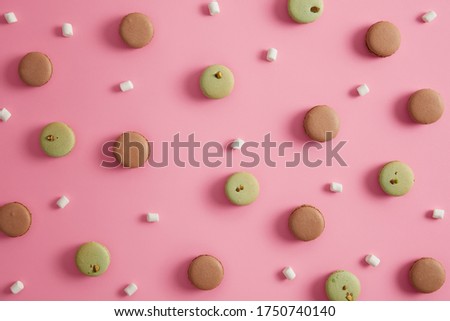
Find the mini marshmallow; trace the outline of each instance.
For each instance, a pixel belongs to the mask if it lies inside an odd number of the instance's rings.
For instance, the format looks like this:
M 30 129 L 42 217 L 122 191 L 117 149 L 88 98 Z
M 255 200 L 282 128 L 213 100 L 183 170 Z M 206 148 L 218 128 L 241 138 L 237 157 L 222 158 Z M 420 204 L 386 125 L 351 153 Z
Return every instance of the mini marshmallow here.
M 57 206 L 62 209 L 66 207 L 69 203 L 70 201 L 66 196 L 62 196 L 57 202 Z
M 5 108 L 4 108 L 0 110 L 0 118 L 3 122 L 7 122 L 11 116 L 11 113 Z
M 124 291 L 128 296 L 132 296 L 138 289 L 137 285 L 133 283 L 129 284 L 124 290 Z
M 147 216 L 147 221 L 150 222 L 159 222 L 159 214 L 155 213 L 148 213 Z
M 365 257 L 365 259 L 366 263 L 374 267 L 378 266 L 380 262 L 380 259 L 376 256 L 372 254 L 370 254 Z
M 213 16 L 220 13 L 220 9 L 219 4 L 217 1 L 213 1 L 208 4 L 209 11 L 211 16 Z
M 120 88 L 122 92 L 124 92 L 134 89 L 134 85 L 133 85 L 132 81 L 129 80 L 121 83 L 120 84 Z
M 8 24 L 16 23 L 18 20 L 14 12 L 7 12 L 9 13 L 5 13 L 4 16 Z
M 296 275 L 293 269 L 291 268 L 293 267 L 288 266 L 284 268 L 282 272 L 285 277 L 289 280 L 293 280 L 296 276 Z
M 231 146 L 232 149 L 236 150 L 240 150 L 244 143 L 245 143 L 243 139 L 238 138 L 236 139 L 232 142 L 230 146 Z
M 68 23 L 64 23 L 62 26 L 62 33 L 64 37 L 72 37 L 73 35 L 73 29 L 72 24 Z
M 13 294 L 17 294 L 23 290 L 24 288 L 24 284 L 20 281 L 16 281 L 10 288 L 10 289 Z
M 422 16 L 422 19 L 423 21 L 428 23 L 433 21 L 437 16 L 437 13 L 434 11 L 430 11 L 426 13 Z
M 343 185 L 341 183 L 333 182 L 330 185 L 330 191 L 334 192 L 339 193 L 343 192 Z
M 435 209 L 434 208 L 432 217 L 436 219 L 443 219 L 445 214 L 445 210 L 441 209 Z
M 267 52 L 267 54 L 266 59 L 270 62 L 272 62 L 276 60 L 277 58 L 277 54 L 278 52 L 276 48 L 269 48 Z
M 366 85 L 368 84 L 364 84 L 360 85 L 357 89 L 357 91 L 360 96 L 364 96 L 370 92 L 370 90 L 368 86 Z

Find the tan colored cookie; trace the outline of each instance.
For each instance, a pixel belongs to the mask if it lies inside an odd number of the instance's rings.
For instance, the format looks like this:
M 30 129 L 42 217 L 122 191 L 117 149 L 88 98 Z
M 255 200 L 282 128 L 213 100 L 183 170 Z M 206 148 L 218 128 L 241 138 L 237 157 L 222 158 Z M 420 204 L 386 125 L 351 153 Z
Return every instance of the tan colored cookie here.
M 437 92 L 431 89 L 422 89 L 413 93 L 410 97 L 408 103 L 408 111 L 410 116 L 415 122 L 423 124 L 430 124 L 435 122 L 440 119 L 444 111 L 444 103 L 441 95 Z
M 114 155 L 119 163 L 120 163 L 126 168 L 134 168 L 143 167 L 148 159 L 151 153 L 150 146 L 148 141 L 142 134 L 135 132 L 125 132 L 117 138 L 116 142 L 114 146 L 113 151 Z
M 379 21 L 371 26 L 368 30 L 366 34 L 366 39 L 365 39 L 367 47 L 372 53 L 380 57 L 387 57 L 392 55 L 399 49 L 401 41 L 401 35 L 399 29 L 395 25 L 390 22 L 384 21 Z
M 312 206 L 308 205 L 302 205 L 294 210 L 291 214 L 288 221 L 288 225 L 290 230 L 296 238 L 305 241 L 310 241 L 315 239 L 319 237 L 322 233 L 325 227 L 325 221 L 323 216 L 321 212 L 316 208 Z
M 42 53 L 38 52 L 30 52 L 23 57 L 20 61 L 18 71 L 19 75 L 23 82 L 30 86 L 38 87 L 44 85 L 51 79 L 53 71 L 53 66 L 49 57 Z
M 446 276 L 445 270 L 442 264 L 438 261 L 432 258 L 422 258 L 414 262 L 409 271 L 409 278 L 410 282 L 415 289 L 420 292 L 427 293 L 435 292 L 441 288 L 445 282 Z
M 188 277 L 192 284 L 199 289 L 204 290 L 211 290 L 215 288 L 220 285 L 224 276 L 224 269 L 221 262 L 216 258 L 210 255 L 200 255 L 193 260 L 190 265 L 188 271 Z
M 318 105 L 309 110 L 305 116 L 303 123 L 304 129 L 307 135 L 313 140 L 320 142 L 324 142 L 331 139 L 336 137 L 339 131 L 340 127 L 340 120 L 338 115 L 334 109 L 328 106 L 324 105 Z M 327 136 L 327 132 L 329 133 Z
M 22 204 L 17 202 L 12 202 L 0 207 L 0 230 L 8 236 L 12 237 L 16 237 L 21 236 L 28 232 L 31 225 L 32 219 L 30 211 Z
M 120 24 L 119 31 L 120 35 L 122 39 L 129 47 L 136 48 L 141 48 L 149 44 L 153 37 L 154 33 L 154 29 L 149 17 L 141 13 L 130 13 L 123 18 Z

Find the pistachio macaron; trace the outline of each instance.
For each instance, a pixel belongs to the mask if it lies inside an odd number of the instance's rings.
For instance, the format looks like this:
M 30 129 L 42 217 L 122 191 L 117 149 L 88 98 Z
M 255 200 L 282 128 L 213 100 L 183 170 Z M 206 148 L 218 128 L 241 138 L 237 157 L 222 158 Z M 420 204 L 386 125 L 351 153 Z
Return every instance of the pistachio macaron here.
M 246 172 L 237 172 L 231 175 L 230 175 L 226 182 L 225 187 L 225 193 L 229 201 L 233 204 L 241 206 L 248 205 L 254 202 L 258 198 L 260 189 L 258 181 L 255 176 L 250 173 Z
M 40 137 L 40 145 L 42 149 L 48 156 L 53 157 L 62 157 L 70 153 L 74 147 L 76 142 L 75 135 L 73 131 L 67 124 L 60 122 L 54 122 L 45 126 L 41 132 Z
M 315 21 L 322 16 L 324 8 L 323 0 L 288 0 L 288 12 L 290 16 L 295 22 L 300 23 L 310 23 Z
M 88 242 L 83 244 L 78 248 L 75 259 L 76 266 L 81 273 L 87 276 L 96 277 L 94 276 L 99 276 L 106 272 L 110 264 L 110 253 L 108 249 L 103 245 L 97 242 Z
M 325 288 L 328 299 L 332 301 L 356 301 L 359 296 L 361 291 L 361 287 L 359 279 L 352 273 L 344 270 L 339 270 L 330 274 L 330 275 L 326 281 Z
M 389 195 L 394 196 L 401 196 L 407 194 L 413 186 L 415 179 L 414 174 L 411 168 L 405 163 L 398 161 L 393 161 L 384 165 L 379 174 L 378 180 L 381 187 L 384 192 Z
M 230 95 L 234 87 L 235 80 L 232 71 L 227 67 L 223 65 L 216 64 L 208 67 L 204 70 L 200 78 L 200 86 L 201 90 L 205 97 L 213 99 L 221 99 Z

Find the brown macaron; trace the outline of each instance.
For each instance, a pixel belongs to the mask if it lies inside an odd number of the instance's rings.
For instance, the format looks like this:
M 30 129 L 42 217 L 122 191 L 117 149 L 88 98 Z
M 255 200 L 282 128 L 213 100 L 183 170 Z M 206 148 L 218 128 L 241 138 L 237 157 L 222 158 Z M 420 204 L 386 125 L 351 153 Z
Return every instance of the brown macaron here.
M 414 262 L 409 271 L 409 279 L 411 284 L 417 291 L 425 293 L 430 293 L 434 292 L 438 290 L 442 287 L 445 282 L 446 277 L 446 273 L 444 268 L 442 264 L 438 261 L 432 258 L 426 257 L 428 258 L 422 258 Z
M 413 93 L 410 97 L 408 103 L 408 111 L 411 118 L 416 122 L 422 124 L 430 124 L 435 122 L 439 120 L 443 114 L 444 110 L 444 103 L 441 95 L 437 92 L 431 89 L 422 89 Z
M 129 47 L 134 48 L 141 48 L 149 44 L 153 37 L 154 33 L 154 29 L 149 17 L 144 14 L 140 13 L 130 13 L 123 18 L 120 24 L 119 31 L 120 35 L 122 39 Z
M 222 263 L 218 259 L 213 256 L 209 255 L 200 255 L 193 260 L 190 264 L 188 271 L 188 277 L 191 283 L 197 288 L 203 290 L 211 290 L 219 286 L 223 279 L 224 275 L 224 269 Z
M 148 159 L 151 153 L 150 146 L 148 141 L 142 134 L 135 132 L 129 131 L 131 132 L 125 132 L 117 138 L 113 150 L 114 155 L 118 162 L 126 168 L 134 168 L 143 167 Z
M 0 230 L 8 236 L 13 237 L 18 237 L 23 235 L 28 232 L 30 228 L 32 220 L 31 214 L 27 207 L 20 203 L 16 202 L 12 202 L 0 207 Z
M 37 87 L 43 86 L 45 84 L 51 79 L 53 71 L 53 66 L 51 61 L 48 56 L 42 53 L 38 52 L 30 52 L 23 57 L 20 62 L 18 69 L 19 75 L 22 81 L 26 84 L 30 86 Z
M 387 57 L 393 55 L 400 47 L 401 39 L 401 35 L 399 29 L 395 25 L 390 22 L 386 21 L 379 21 L 371 26 L 367 31 L 365 40 L 367 48 L 374 54 L 380 57 Z
M 313 140 L 320 142 L 324 142 L 336 137 L 339 131 L 340 127 L 340 120 L 338 115 L 334 109 L 326 105 L 319 105 L 314 107 L 308 111 L 304 118 L 303 125 L 305 131 L 308 136 Z
M 305 241 L 310 241 L 315 239 L 319 237 L 322 233 L 325 227 L 325 221 L 323 216 L 321 212 L 316 208 L 312 206 L 308 205 L 302 205 L 294 210 L 289 217 L 288 226 L 293 235 L 298 239 Z

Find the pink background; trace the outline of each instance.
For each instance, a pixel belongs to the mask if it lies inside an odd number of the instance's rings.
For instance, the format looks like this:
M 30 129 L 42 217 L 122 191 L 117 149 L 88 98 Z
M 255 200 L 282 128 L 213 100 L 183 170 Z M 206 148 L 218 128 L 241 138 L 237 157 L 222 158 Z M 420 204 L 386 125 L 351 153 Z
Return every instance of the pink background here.
M 33 213 L 33 224 L 28 234 L 17 239 L 0 235 L 0 300 L 325 300 L 324 280 L 335 269 L 348 269 L 358 276 L 362 285 L 361 300 L 446 300 L 450 298 L 450 281 L 434 294 L 416 294 L 406 281 L 410 263 L 423 256 L 435 257 L 450 270 L 450 219 L 435 220 L 430 217 L 432 208 L 450 209 L 448 186 L 450 173 L 449 111 L 434 125 L 425 126 L 412 123 L 406 112 L 406 99 L 415 90 L 428 87 L 437 90 L 449 102 L 450 3 L 446 1 L 360 1 L 345 0 L 327 1 L 324 15 L 315 23 L 300 26 L 288 19 L 286 0 L 220 0 L 221 14 L 209 17 L 206 0 L 173 1 L 117 1 L 1 0 L 0 13 L 14 11 L 20 21 L 13 25 L 0 22 L 0 104 L 14 115 L 7 123 L 0 122 L 0 203 L 18 201 L 27 205 Z M 260 142 L 268 131 L 277 142 L 293 141 L 298 150 L 307 139 L 300 125 L 306 111 L 316 104 L 328 104 L 338 111 L 343 125 L 336 141 L 349 140 L 341 152 L 349 167 L 285 168 L 280 157 L 276 169 L 262 165 L 251 170 L 261 183 L 260 199 L 246 208 L 229 205 L 222 191 L 226 176 L 238 170 L 239 152 L 235 152 L 234 168 L 185 168 L 101 169 L 101 145 L 127 129 L 141 132 L 158 145 L 179 132 L 184 140 L 192 132 L 202 142 L 214 140 L 224 144 L 237 137 Z M 309 243 L 294 240 L 287 228 L 287 217 L 295 207 L 305 203 L 321 208 L 327 222 L 323 236 Z M 42 127 L 53 120 L 67 122 L 76 132 L 77 146 L 69 156 L 57 160 L 44 156 L 37 141 Z M 217 256 L 225 266 L 225 279 L 214 291 L 199 291 L 191 286 L 185 275 L 190 259 L 205 252 Z M 374 21 L 391 20 L 402 32 L 401 50 L 388 59 L 371 56 L 364 47 L 364 33 Z M 415 172 L 416 184 L 408 195 L 396 199 L 383 194 L 377 183 L 377 174 L 383 163 L 397 159 L 407 162 Z M 124 47 L 116 31 L 122 16 L 135 10 L 148 14 L 154 23 L 155 37 L 149 46 L 138 51 Z M 237 83 L 230 97 L 218 101 L 205 99 L 198 89 L 198 78 L 203 68 L 216 62 L 232 68 Z M 97 278 L 84 277 L 75 268 L 74 257 L 77 246 L 92 239 L 108 246 L 113 260 L 107 273 Z M 17 63 L 29 51 L 44 51 L 54 62 L 54 75 L 50 82 L 42 88 L 27 88 L 17 76 Z M 76 36 L 69 39 L 60 36 L 60 26 L 65 22 L 72 22 Z M 375 253 L 383 262 L 375 269 L 362 262 L 367 253 Z M 430 24 L 421 23 L 420 15 L 433 8 L 440 16 Z M 281 269 L 290 264 L 298 274 L 294 282 L 283 279 Z M 344 194 L 333 194 L 326 190 L 331 180 L 344 183 Z M 15 280 L 22 280 L 27 288 L 15 297 L 8 290 Z M 124 297 L 123 288 L 130 282 L 138 283 L 139 291 L 131 298 Z M 270 63 L 263 59 L 269 46 L 279 49 L 278 61 Z M 128 93 L 118 92 L 118 84 L 131 78 L 136 88 Z M 355 87 L 366 82 L 372 91 L 366 97 L 356 97 Z M 162 220 L 156 224 L 145 223 L 145 212 L 158 212 Z M 56 208 L 55 202 L 64 193 L 72 202 L 63 210 Z

